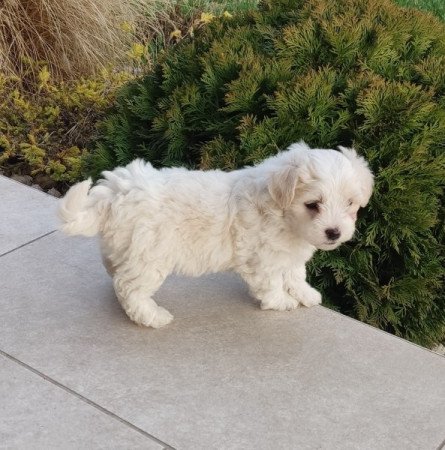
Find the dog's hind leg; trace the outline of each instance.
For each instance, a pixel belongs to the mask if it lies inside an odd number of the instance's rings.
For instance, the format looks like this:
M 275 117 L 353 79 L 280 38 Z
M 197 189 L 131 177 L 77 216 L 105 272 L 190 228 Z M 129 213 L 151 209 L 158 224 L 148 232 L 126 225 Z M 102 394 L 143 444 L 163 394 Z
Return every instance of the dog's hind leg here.
M 117 269 L 113 278 L 114 289 L 121 305 L 130 319 L 139 325 L 150 326 L 154 328 L 159 328 L 171 322 L 173 317 L 167 310 L 157 304 L 151 297 L 163 283 L 165 276 L 160 271 L 153 268 L 138 271 L 130 264 L 125 264 Z

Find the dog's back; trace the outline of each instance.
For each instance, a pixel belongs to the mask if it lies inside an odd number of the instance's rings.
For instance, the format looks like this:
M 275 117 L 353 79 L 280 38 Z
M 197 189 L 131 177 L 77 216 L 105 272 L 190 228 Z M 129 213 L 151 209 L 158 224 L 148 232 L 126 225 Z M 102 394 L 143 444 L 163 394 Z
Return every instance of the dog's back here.
M 233 213 L 230 204 L 230 195 L 236 173 L 227 173 L 220 171 L 192 171 L 182 168 L 165 168 L 157 171 L 150 164 L 140 160 L 135 160 L 127 166 L 103 173 L 103 178 L 92 188 L 90 180 L 79 183 L 72 187 L 60 203 L 59 214 L 63 222 L 62 229 L 66 234 L 91 236 L 100 233 L 106 254 L 113 254 L 113 260 L 116 254 L 126 254 L 134 242 L 138 242 L 133 251 L 140 251 L 157 258 L 170 258 L 166 263 L 170 269 L 184 274 L 195 275 L 209 271 L 224 270 L 224 260 L 228 263 L 232 256 L 227 240 L 231 240 L 230 229 Z M 173 248 L 177 248 L 176 257 L 172 258 Z

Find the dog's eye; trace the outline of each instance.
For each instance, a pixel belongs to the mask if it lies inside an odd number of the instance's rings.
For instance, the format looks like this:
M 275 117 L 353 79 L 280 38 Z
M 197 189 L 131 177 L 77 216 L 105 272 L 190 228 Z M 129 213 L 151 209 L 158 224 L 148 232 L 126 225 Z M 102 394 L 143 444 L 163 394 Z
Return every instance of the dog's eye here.
M 352 206 L 353 202 L 351 199 L 349 200 L 348 201 L 348 207 Z
M 308 203 L 305 203 L 306 208 L 309 210 L 314 212 L 318 212 L 319 210 L 319 202 L 312 202 Z

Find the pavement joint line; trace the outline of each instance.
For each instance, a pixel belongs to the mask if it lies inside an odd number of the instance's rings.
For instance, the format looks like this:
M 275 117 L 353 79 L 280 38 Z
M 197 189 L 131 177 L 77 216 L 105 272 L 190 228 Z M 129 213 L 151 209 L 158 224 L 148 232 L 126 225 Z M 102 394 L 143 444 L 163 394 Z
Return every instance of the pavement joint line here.
M 437 450 L 441 450 L 445 449 L 445 438 L 444 440 L 439 446 L 437 449 Z
M 386 336 L 394 338 L 404 343 L 412 346 L 436 356 L 440 357 L 445 358 L 445 356 L 436 352 L 429 348 L 408 340 L 379 328 L 377 328 L 365 322 L 363 322 L 353 317 L 347 315 L 323 305 L 319 305 L 327 312 L 353 322 L 371 329 L 378 333 L 382 334 Z M 445 439 L 442 445 L 445 450 Z M 440 448 L 436 450 L 441 450 Z
M 26 246 L 35 242 L 52 234 L 59 230 L 55 229 L 34 239 L 23 244 L 10 250 L 0 254 L 0 257 L 2 257 L 9 254 Z
M 142 429 L 114 413 L 110 411 L 79 393 L 48 376 L 24 362 L 0 349 L 0 355 L 1 355 L 18 364 L 40 377 L 46 381 L 51 383 L 57 387 L 74 396 L 85 403 L 93 407 L 103 413 L 127 426 L 147 438 L 157 443 L 162 446 L 162 450 L 175 450 L 173 447 L 164 442 Z

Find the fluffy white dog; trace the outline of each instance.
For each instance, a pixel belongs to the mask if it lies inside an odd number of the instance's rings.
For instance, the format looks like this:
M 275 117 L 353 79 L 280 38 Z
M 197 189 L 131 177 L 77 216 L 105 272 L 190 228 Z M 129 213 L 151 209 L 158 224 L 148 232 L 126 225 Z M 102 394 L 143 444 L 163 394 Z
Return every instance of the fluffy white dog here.
M 340 147 L 341 151 L 313 149 L 301 142 L 256 166 L 230 172 L 215 171 L 190 171 L 183 168 L 154 169 L 149 163 L 137 159 L 128 165 L 103 174 L 104 178 L 91 188 L 91 179 L 74 185 L 61 201 L 59 214 L 64 223 L 61 229 L 68 234 L 91 236 L 100 233 L 104 264 L 112 277 L 117 297 L 129 317 L 136 323 L 157 328 L 167 324 L 174 318 L 167 310 L 156 304 L 152 297 L 170 273 L 198 276 L 205 273 L 231 270 L 237 272 L 248 283 L 252 295 L 261 302 L 261 309 L 290 310 L 301 304 L 308 307 L 321 303 L 321 295 L 307 283 L 305 265 L 317 249 L 332 250 L 353 237 L 358 208 L 368 203 L 373 187 L 373 177 L 364 159 L 353 150 Z

